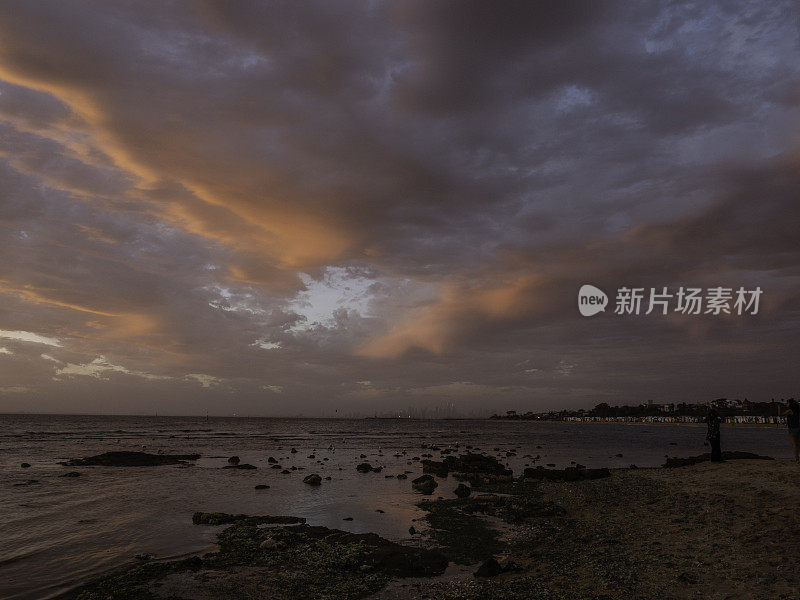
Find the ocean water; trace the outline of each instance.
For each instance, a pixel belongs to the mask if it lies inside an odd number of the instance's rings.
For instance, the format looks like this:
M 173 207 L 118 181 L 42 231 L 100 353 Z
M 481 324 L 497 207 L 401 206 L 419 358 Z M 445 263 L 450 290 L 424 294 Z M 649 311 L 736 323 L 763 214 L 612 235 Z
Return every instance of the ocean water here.
M 359 532 L 373 531 L 398 542 L 408 538 L 411 521 L 423 515 L 414 505 L 421 497 L 412 490 L 410 480 L 421 473 L 421 466 L 411 458 L 427 452 L 422 444 L 466 450 L 467 444 L 501 458 L 517 473 L 528 464 L 568 466 L 572 460 L 591 467 L 658 466 L 666 456 L 687 456 L 705 452 L 703 425 L 609 424 L 471 420 L 349 420 L 238 418 L 0 415 L 0 600 L 49 599 L 86 580 L 130 562 L 137 553 L 167 558 L 212 547 L 218 527 L 191 525 L 191 514 L 196 511 L 305 516 L 309 523 Z M 130 450 L 176 454 L 199 453 L 203 457 L 192 467 L 64 467 L 58 462 L 113 450 Z M 723 449 L 750 451 L 788 459 L 792 450 L 784 427 L 722 426 Z M 259 467 L 255 470 L 222 470 L 231 454 Z M 363 460 L 385 467 L 381 473 L 358 474 L 354 467 Z M 301 483 L 310 472 L 332 477 L 317 488 Z M 274 456 L 283 467 L 304 467 L 287 475 L 270 468 L 269 457 Z M 436 495 L 451 496 L 456 482 L 441 479 Z M 385 477 L 411 470 L 408 481 Z M 78 478 L 58 477 L 66 471 L 82 472 Z M 270 490 L 254 490 L 255 484 L 270 484 Z M 541 456 L 535 464 L 523 455 Z

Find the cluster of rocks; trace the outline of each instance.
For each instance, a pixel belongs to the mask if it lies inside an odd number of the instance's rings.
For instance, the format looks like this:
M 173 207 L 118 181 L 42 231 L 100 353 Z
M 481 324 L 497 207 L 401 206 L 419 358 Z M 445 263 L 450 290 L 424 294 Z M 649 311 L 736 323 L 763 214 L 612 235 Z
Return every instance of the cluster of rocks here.
M 113 451 L 89 457 L 73 459 L 58 463 L 65 466 L 121 466 L 126 467 L 155 466 L 185 464 L 189 461 L 195 461 L 201 458 L 199 454 L 176 455 L 164 454 L 152 454 L 144 452 L 124 451 Z

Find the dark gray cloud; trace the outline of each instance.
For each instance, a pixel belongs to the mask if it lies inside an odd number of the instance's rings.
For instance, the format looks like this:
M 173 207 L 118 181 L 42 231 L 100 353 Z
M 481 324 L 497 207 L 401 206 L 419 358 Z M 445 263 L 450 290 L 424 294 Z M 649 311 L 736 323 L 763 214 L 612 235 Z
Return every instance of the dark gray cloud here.
M 274 413 L 323 412 L 456 402 L 464 411 L 634 401 L 657 397 L 703 400 L 710 395 L 762 397 L 792 394 L 795 381 L 781 359 L 798 356 L 798 122 L 798 28 L 792 3 L 411 2 L 238 2 L 234 3 L 6 2 L 0 9 L 0 333 L 0 409 Z M 574 307 L 577 288 L 588 281 L 610 291 L 622 286 L 762 286 L 762 313 L 751 317 L 580 317 Z

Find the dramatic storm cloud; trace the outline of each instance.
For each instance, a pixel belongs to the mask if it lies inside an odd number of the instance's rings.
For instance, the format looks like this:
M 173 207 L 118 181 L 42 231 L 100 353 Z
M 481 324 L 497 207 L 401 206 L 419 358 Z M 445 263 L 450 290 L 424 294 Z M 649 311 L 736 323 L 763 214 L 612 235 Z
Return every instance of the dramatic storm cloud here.
M 723 396 L 761 399 L 798 394 L 792 363 L 800 358 L 800 40 L 794 2 L 672 3 L 524 2 L 69 2 L 24 0 L 0 3 L 0 411 L 256 414 L 344 414 L 454 404 L 461 413 L 585 406 L 598 402 L 701 401 Z M 762 288 L 758 315 L 613 315 L 614 293 L 621 287 Z M 612 301 L 607 312 L 587 319 L 577 312 L 577 290 L 586 282 L 608 291 Z

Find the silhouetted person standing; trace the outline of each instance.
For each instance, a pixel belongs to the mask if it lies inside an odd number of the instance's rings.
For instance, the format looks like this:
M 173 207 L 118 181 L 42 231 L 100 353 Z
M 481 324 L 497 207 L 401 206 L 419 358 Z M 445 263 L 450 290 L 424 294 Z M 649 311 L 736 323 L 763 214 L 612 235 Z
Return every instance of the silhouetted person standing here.
M 786 407 L 781 409 L 779 412 L 780 415 L 785 415 L 789 434 L 793 445 L 795 461 L 800 463 L 800 406 L 797 401 L 792 398 L 788 400 Z
M 707 439 L 711 446 L 711 455 L 710 460 L 713 462 L 721 462 L 722 458 L 720 446 L 720 426 L 721 420 L 716 410 L 712 408 L 705 419 L 707 426 Z

